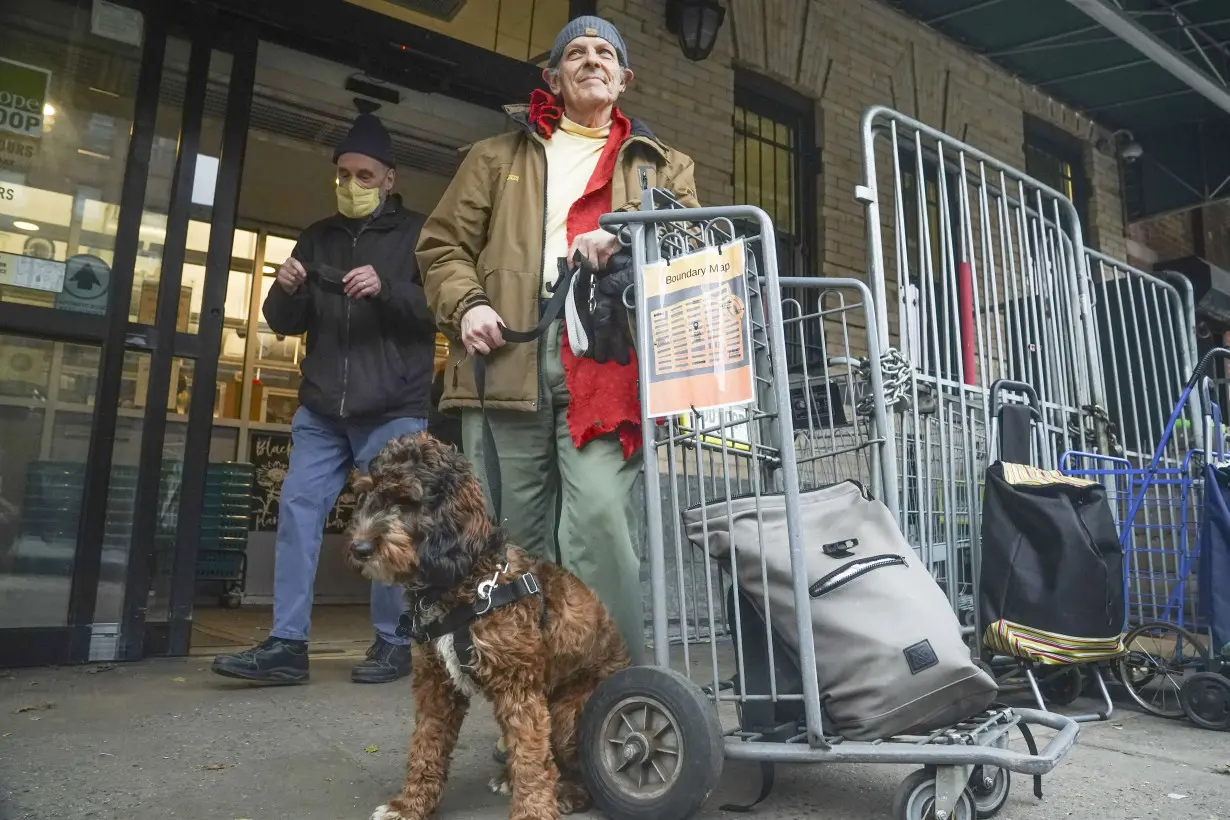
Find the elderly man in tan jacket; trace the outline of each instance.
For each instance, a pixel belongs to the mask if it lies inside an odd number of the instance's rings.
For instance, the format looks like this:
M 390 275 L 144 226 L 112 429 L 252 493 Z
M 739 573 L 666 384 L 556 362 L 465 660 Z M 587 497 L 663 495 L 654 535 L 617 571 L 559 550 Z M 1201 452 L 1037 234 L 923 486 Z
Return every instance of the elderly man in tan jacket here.
M 645 662 L 645 645 L 639 559 L 634 540 L 634 482 L 641 469 L 641 429 L 635 353 L 628 364 L 576 357 L 564 338 L 563 322 L 554 321 L 537 343 L 506 344 L 502 331 L 534 329 L 558 275 L 559 259 L 580 252 L 601 269 L 619 249 L 619 241 L 598 226 L 598 217 L 607 212 L 639 208 L 642 185 L 668 189 L 686 205 L 696 206 L 693 160 L 661 142 L 644 123 L 625 117 L 615 105 L 633 77 L 623 37 L 609 21 L 587 15 L 571 21 L 558 35 L 543 76 L 549 91 L 534 91 L 529 104 L 505 108 L 516 127 L 511 132 L 478 142 L 468 151 L 454 180 L 423 228 L 417 250 L 428 302 L 451 346 L 440 409 L 461 408 L 464 448 L 491 493 L 483 467 L 482 423 L 471 358 L 486 356 L 486 405 L 500 465 L 504 522 L 513 541 L 542 556 L 557 560 L 593 588 L 613 614 L 635 662 Z

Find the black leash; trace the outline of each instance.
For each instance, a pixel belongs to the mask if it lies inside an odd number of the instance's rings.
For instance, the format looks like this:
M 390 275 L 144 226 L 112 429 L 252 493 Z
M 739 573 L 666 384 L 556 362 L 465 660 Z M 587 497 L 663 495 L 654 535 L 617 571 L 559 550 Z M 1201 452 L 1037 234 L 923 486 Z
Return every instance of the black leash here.
M 476 355 L 473 364 L 473 373 L 482 419 L 482 434 L 484 466 L 488 490 L 496 524 L 502 524 L 502 479 L 497 450 L 485 403 L 486 385 L 487 355 Z M 576 270 L 569 269 L 565 260 L 560 259 L 560 274 L 554 286 L 552 295 L 535 328 L 530 331 L 521 331 L 503 327 L 502 334 L 505 343 L 524 343 L 537 341 L 561 314 L 569 297 L 570 285 Z

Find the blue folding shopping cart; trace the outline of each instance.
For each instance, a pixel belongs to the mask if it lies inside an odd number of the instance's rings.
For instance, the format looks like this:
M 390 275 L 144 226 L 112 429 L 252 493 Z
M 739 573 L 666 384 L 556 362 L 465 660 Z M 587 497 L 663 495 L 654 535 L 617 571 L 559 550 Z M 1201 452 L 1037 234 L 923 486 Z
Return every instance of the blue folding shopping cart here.
M 1124 558 L 1126 653 L 1116 662 L 1115 673 L 1134 701 L 1144 710 L 1163 717 L 1187 717 L 1204 728 L 1230 731 L 1230 464 L 1224 443 L 1221 412 L 1208 370 L 1215 360 L 1230 358 L 1230 349 L 1220 348 L 1207 353 L 1186 383 L 1147 465 L 1138 465 L 1125 458 L 1073 451 L 1063 454 L 1060 467 L 1068 475 L 1093 479 L 1105 486 L 1117 519 Z M 1191 443 L 1177 433 L 1195 428 L 1201 432 Z

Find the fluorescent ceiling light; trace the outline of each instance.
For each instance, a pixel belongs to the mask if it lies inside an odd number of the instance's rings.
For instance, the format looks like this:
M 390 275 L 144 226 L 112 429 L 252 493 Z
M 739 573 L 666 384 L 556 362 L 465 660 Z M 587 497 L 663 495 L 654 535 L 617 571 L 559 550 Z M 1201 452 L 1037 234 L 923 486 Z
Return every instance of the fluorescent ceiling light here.
M 19 230 L 30 231 L 35 231 L 39 230 L 39 225 L 26 221 L 17 220 L 13 222 L 13 226 Z

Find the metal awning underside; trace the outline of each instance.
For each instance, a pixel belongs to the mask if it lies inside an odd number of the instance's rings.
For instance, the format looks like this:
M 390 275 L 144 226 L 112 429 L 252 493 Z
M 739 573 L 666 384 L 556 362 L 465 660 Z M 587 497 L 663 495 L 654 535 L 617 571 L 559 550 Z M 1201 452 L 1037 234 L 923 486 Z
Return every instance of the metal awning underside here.
M 1018 77 L 1112 130 L 1127 129 L 1145 151 L 1135 170 L 1128 212 L 1134 219 L 1230 198 L 1230 0 L 885 0 L 890 5 L 982 55 Z M 1152 43 L 1123 29 L 1134 24 L 1157 39 Z M 1110 14 L 1127 23 L 1110 20 L 1113 30 L 1103 23 Z

